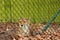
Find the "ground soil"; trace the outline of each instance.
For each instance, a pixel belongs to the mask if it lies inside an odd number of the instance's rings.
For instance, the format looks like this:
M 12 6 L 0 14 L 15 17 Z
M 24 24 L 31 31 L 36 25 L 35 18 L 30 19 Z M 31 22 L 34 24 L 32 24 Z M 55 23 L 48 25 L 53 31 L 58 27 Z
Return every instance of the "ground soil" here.
M 31 36 L 27 36 L 17 35 L 13 32 L 14 30 L 8 32 L 7 30 L 6 32 L 7 26 L 9 29 L 18 28 L 19 24 L 18 26 L 18 23 L 11 23 L 7 22 L 5 23 L 0 23 L 0 40 L 60 40 L 60 32 L 54 32 L 53 34 L 49 34 L 46 32 L 45 32 L 40 35 L 39 34 L 34 36 L 30 35 Z M 57 25 L 55 24 L 60 25 L 60 23 L 54 23 L 51 25 Z M 60 28 L 59 29 L 60 31 Z

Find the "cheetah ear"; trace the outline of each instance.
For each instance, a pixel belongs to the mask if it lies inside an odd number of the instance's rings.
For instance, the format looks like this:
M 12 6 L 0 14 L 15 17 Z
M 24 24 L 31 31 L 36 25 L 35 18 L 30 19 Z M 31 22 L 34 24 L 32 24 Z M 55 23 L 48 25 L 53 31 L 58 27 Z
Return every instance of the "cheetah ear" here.
M 30 24 L 30 17 L 28 17 L 27 20 Z
M 31 20 L 31 17 L 28 17 L 28 20 Z
M 22 18 L 23 17 L 19 17 L 18 20 L 20 21 Z
M 21 19 L 22 19 L 21 15 L 20 18 Z

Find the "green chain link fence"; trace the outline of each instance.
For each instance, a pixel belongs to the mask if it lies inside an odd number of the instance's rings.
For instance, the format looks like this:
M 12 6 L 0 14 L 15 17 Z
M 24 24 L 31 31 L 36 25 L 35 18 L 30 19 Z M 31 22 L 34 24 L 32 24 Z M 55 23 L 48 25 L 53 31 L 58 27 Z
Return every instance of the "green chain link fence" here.
M 44 22 L 48 22 L 57 10 L 60 9 L 60 0 L 0 0 L 0 22 L 9 22 L 7 21 L 12 22 L 17 22 L 19 18 L 22 18 L 20 17 L 25 18 L 29 18 L 30 16 L 31 22 L 41 23 Z M 60 22 L 60 15 L 59 15 L 54 22 Z

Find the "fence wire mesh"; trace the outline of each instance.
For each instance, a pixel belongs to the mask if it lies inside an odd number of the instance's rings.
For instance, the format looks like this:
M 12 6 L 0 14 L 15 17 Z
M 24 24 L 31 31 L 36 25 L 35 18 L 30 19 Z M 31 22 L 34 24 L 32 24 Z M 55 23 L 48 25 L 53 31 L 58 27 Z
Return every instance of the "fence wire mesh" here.
M 19 39 L 20 40 L 20 37 L 19 36 L 21 35 L 23 36 L 23 34 L 25 36 L 26 35 L 28 39 L 28 35 L 31 35 L 31 37 L 34 36 L 36 36 L 36 34 L 42 34 L 43 35 L 43 39 L 46 38 L 45 40 L 47 39 L 48 40 L 49 39 L 47 35 L 49 35 L 49 36 L 51 40 L 55 39 L 54 35 L 55 37 L 57 33 L 59 33 L 58 36 L 60 33 L 60 15 L 57 14 L 58 12 L 59 14 L 60 10 L 58 11 L 56 10 L 60 9 L 60 0 L 0 0 L 0 23 L 1 21 L 0 26 L 0 35 L 1 35 L 0 38 L 1 40 L 3 37 L 4 40 L 7 39 L 5 40 L 10 40 L 10 35 L 13 37 L 11 38 L 15 38 L 15 36 L 18 36 L 17 39 L 19 37 Z M 30 22 L 29 20 L 25 20 L 28 19 L 29 17 L 30 18 Z M 54 19 L 54 21 L 51 25 L 51 23 Z M 42 23 L 47 23 L 47 25 L 45 24 Z M 41 38 L 40 36 L 42 35 L 38 36 L 40 35 L 37 36 Z M 19 19 L 22 18 L 21 21 Z M 18 22 L 18 23 L 14 23 L 14 22 Z M 3 34 L 2 36 L 1 34 L 2 32 Z M 30 24 L 31 21 L 32 24 Z M 23 39 L 25 37 L 21 38 Z M 7 35 L 9 36 L 4 36 Z M 27 18 L 25 19 L 23 18 Z M 19 20 L 19 22 L 17 21 Z M 33 38 L 31 39 L 33 40 Z M 16 39 L 12 39 L 14 40 Z M 56 12 L 56 15 L 55 14 Z M 55 18 L 56 17 L 56 20 Z
M 4 22 L 8 21 L 13 22 L 17 22 L 19 18 L 22 18 L 20 17 L 25 18 L 31 17 L 30 18 L 32 23 L 33 22 L 41 23 L 44 22 L 48 22 L 54 14 L 60 7 L 60 0 L 0 0 L 0 22 Z M 60 20 L 59 16 L 58 16 L 55 21 L 56 22 L 60 22 Z

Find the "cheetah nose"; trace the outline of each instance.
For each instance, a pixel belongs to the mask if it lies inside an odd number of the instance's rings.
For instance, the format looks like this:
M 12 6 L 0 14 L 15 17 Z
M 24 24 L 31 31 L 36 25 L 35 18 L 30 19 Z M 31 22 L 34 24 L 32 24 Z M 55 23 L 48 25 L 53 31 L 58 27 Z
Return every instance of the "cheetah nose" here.
M 21 26 L 23 26 L 22 24 Z

